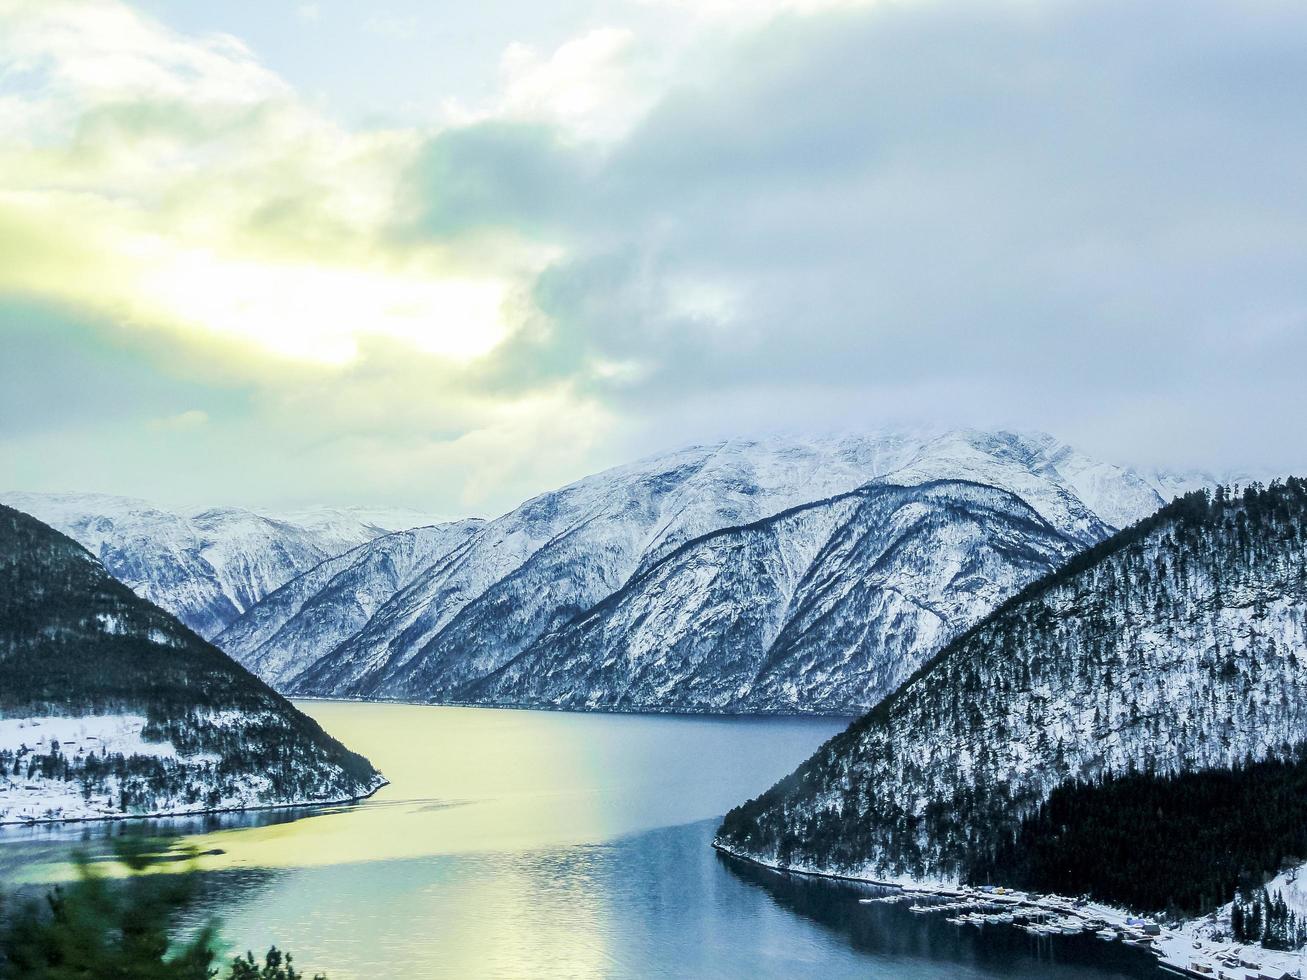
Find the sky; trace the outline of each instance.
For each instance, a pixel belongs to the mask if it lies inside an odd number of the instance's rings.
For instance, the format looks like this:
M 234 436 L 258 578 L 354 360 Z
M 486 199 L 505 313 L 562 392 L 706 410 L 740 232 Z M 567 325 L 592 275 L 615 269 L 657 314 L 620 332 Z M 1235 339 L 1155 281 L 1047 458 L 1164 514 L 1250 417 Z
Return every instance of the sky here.
M 1307 125 L 1307 4 L 1213 0 L 488 0 L 475 4 L 274 0 L 0 0 L 0 489 L 91 490 L 145 497 L 166 505 L 394 504 L 442 514 L 497 514 L 530 495 L 647 452 L 731 436 L 876 428 L 902 422 L 1047 430 L 1100 458 L 1149 466 L 1289 470 L 1307 459 Z

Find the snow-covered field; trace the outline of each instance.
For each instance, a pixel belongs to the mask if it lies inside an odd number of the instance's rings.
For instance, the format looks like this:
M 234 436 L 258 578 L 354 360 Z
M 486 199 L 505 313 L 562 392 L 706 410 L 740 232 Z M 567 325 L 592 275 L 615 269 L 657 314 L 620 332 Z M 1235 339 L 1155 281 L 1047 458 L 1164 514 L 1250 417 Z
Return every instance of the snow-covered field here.
M 0 752 L 13 753 L 15 759 L 0 776 L 0 824 L 108 819 L 331 803 L 353 798 L 327 792 L 321 797 L 288 799 L 269 776 L 253 773 L 236 780 L 217 778 L 218 755 L 201 753 L 181 755 L 170 741 L 149 741 L 142 735 L 147 719 L 138 713 L 73 717 L 53 716 L 0 719 Z M 131 761 L 154 759 L 167 764 L 171 772 L 183 775 L 181 788 L 168 790 L 143 809 L 135 804 L 126 811 L 122 805 L 123 780 L 111 771 L 100 780 L 83 781 L 79 773 L 90 755 L 112 761 L 118 754 Z M 73 775 L 48 778 L 29 766 L 33 759 L 49 758 L 52 751 L 72 765 Z M 220 711 L 205 716 L 206 720 L 220 727 L 251 720 L 238 712 Z M 150 782 L 128 776 L 126 781 L 133 793 L 150 792 Z M 374 791 L 386 782 L 379 775 L 365 791 Z M 216 799 L 210 789 L 216 785 L 227 787 Z
M 147 720 L 143 715 L 121 714 L 74 717 L 50 716 L 0 720 L 0 749 L 17 753 L 18 763 L 24 766 L 34 756 L 48 756 L 53 750 L 70 762 L 77 763 L 92 755 L 177 759 L 178 755 L 171 742 L 147 742 L 141 734 Z M 39 772 L 28 775 L 25 768 L 20 774 L 10 772 L 0 776 L 0 824 L 55 819 L 93 819 L 121 815 L 108 793 L 84 794 L 80 782 L 73 780 L 44 778 Z M 213 757 L 207 757 L 193 761 L 213 761 Z
M 61 755 L 69 759 L 91 752 L 106 754 L 143 755 L 176 759 L 177 755 L 171 742 L 147 742 L 141 734 L 146 722 L 144 715 L 130 714 L 73 717 L 50 716 L 0 720 L 0 749 L 16 749 L 23 745 L 41 755 L 46 755 L 57 741 Z

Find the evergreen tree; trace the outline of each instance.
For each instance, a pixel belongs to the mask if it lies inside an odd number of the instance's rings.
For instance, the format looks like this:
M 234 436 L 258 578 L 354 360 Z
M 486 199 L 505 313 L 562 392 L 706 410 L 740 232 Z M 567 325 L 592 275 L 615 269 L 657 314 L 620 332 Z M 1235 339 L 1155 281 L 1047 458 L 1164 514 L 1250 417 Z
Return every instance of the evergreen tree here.
M 12 907 L 0 905 L 0 980 L 216 980 L 220 971 L 214 966 L 216 930 L 209 924 L 192 937 L 184 940 L 172 934 L 176 914 L 188 905 L 195 891 L 195 872 L 149 874 L 151 866 L 161 860 L 157 843 L 129 837 L 117 844 L 117 855 L 129 874 L 120 882 L 105 877 L 83 854 L 75 857 L 76 879 L 69 885 L 55 887 L 41 900 L 29 900 Z M 273 946 L 260 966 L 251 954 L 234 960 L 222 980 L 303 980 L 302 974 L 293 969 L 292 957 Z

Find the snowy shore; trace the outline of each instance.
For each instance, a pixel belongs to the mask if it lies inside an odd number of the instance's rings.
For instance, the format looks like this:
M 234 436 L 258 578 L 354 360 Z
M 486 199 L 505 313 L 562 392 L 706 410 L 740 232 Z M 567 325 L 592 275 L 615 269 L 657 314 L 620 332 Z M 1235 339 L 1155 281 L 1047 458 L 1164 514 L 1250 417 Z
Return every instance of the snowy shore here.
M 221 759 L 206 754 L 180 755 L 169 741 L 149 741 L 142 736 L 147 719 L 139 713 L 83 716 L 49 716 L 0 719 L 0 751 L 14 754 L 13 768 L 6 773 L 0 766 L 0 826 L 130 819 L 343 804 L 367 798 L 388 783 L 380 774 L 362 795 L 269 801 L 275 790 L 267 776 L 251 776 L 234 792 L 213 800 L 206 791 L 207 776 Z M 105 788 L 89 791 L 77 778 L 48 777 L 29 763 L 50 758 L 52 753 L 75 766 L 89 756 L 157 759 L 182 764 L 193 771 L 192 784 L 195 799 L 173 798 L 147 810 L 124 811 L 115 801 L 118 779 L 111 774 L 105 778 Z
M 1174 974 L 1219 980 L 1307 980 L 1307 950 L 1284 952 L 1213 937 L 1228 932 L 1228 905 L 1214 914 L 1185 922 L 1177 927 L 1164 927 L 1120 908 L 1084 900 L 995 888 L 977 888 L 944 881 L 923 881 L 904 877 L 887 880 L 798 866 L 782 867 L 736 851 L 715 841 L 713 846 L 727 856 L 783 874 L 796 874 L 864 884 L 894 891 L 882 900 L 913 900 L 918 912 L 941 914 L 969 903 L 1001 908 L 1016 913 L 1042 915 L 1066 923 L 1079 921 L 1081 932 L 1097 933 L 1103 940 L 1126 942 L 1154 955 L 1161 970 Z M 1268 883 L 1268 891 L 1307 898 L 1307 875 L 1298 891 L 1296 871 Z M 986 924 L 1001 924 L 1003 916 L 991 916 Z M 979 924 L 983 916 L 969 920 Z

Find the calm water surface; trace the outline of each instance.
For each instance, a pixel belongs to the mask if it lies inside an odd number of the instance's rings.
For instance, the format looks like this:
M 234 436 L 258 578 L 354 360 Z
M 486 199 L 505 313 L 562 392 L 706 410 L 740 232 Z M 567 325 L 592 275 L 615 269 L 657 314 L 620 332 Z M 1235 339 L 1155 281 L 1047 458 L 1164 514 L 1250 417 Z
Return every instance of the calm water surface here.
M 708 845 L 721 813 L 784 775 L 843 724 L 829 720 L 735 719 L 601 715 L 307 701 L 299 706 L 385 772 L 392 784 L 361 805 L 321 810 L 0 831 L 0 878 L 31 881 L 57 879 L 72 848 L 106 848 L 109 836 L 126 833 L 184 832 L 202 849 L 223 852 L 203 858 L 203 914 L 220 916 L 224 936 L 239 949 L 277 944 L 294 951 L 303 968 L 328 971 L 332 980 L 384 977 L 701 977 L 1024 978 L 1088 980 L 1161 976 L 1148 955 L 1088 938 L 1035 939 L 1008 927 L 955 928 L 936 915 L 911 915 L 903 905 L 857 903 L 870 889 L 779 874 L 721 858 Z

